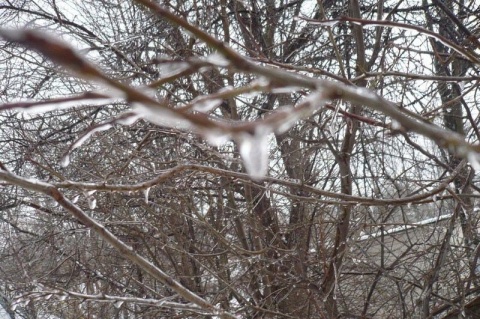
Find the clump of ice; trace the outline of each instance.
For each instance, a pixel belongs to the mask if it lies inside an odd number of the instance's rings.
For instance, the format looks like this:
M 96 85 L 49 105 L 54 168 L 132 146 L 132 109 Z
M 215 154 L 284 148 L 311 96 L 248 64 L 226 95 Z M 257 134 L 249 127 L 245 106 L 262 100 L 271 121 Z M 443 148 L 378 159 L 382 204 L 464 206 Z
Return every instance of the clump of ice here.
M 235 139 L 239 146 L 240 154 L 244 163 L 245 169 L 252 179 L 256 180 L 260 180 L 266 175 L 268 167 L 268 140 L 269 136 L 272 132 L 270 127 L 265 125 L 260 125 L 255 127 L 253 134 L 245 132 L 240 133 L 235 136 Z

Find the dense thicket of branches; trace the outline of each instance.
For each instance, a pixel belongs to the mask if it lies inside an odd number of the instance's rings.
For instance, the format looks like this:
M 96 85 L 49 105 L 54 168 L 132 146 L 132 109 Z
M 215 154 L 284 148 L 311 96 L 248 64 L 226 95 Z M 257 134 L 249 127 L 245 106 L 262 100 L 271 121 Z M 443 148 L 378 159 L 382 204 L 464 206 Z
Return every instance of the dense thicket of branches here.
M 430 0 L 419 1 L 297 0 L 104 1 L 7 0 L 0 3 L 1 40 L 0 119 L 0 305 L 7 318 L 202 318 L 209 315 L 230 318 L 453 318 L 459 316 L 473 318 L 480 312 L 478 187 L 477 182 L 479 126 L 480 5 L 477 1 Z

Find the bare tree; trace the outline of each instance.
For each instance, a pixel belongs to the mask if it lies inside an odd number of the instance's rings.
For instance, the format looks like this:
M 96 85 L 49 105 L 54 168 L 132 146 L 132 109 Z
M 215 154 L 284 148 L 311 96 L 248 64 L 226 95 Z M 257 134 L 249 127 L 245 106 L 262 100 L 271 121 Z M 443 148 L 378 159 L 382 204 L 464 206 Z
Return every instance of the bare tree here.
M 169 318 L 173 317 L 272 318 L 412 318 L 474 316 L 478 306 L 478 218 L 475 168 L 479 167 L 478 124 L 478 6 L 475 2 L 425 1 L 414 6 L 401 2 L 367 1 L 161 1 L 38 1 L 8 1 L 0 6 L 2 62 L 0 136 L 1 223 L 0 304 L 11 318 Z

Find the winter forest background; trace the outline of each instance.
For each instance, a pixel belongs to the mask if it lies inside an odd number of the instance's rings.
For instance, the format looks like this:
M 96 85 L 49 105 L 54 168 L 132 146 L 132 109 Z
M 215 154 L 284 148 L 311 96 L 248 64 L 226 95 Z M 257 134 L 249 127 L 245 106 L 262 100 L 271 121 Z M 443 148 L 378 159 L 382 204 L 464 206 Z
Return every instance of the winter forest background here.
M 1 0 L 0 5 L 0 304 L 5 318 L 472 318 L 480 318 L 480 255 L 479 208 L 480 128 L 480 2 L 475 0 L 371 1 L 347 0 L 201 0 L 197 1 L 141 0 Z

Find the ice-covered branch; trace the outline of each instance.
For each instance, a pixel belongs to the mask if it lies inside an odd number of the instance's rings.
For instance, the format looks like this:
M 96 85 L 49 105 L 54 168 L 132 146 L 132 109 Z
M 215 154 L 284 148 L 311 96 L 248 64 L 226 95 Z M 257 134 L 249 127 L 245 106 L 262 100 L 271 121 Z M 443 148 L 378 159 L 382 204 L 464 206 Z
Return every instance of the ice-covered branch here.
M 158 125 L 174 127 L 192 131 L 203 136 L 214 145 L 229 139 L 237 142 L 248 173 L 255 179 L 260 179 L 265 176 L 268 166 L 268 151 L 267 143 L 269 134 L 285 132 L 298 121 L 309 117 L 325 105 L 328 100 L 341 99 L 356 105 L 363 105 L 382 113 L 394 119 L 404 131 L 411 131 L 425 136 L 436 142 L 440 146 L 451 150 L 461 157 L 466 158 L 476 167 L 480 168 L 478 157 L 479 146 L 468 143 L 460 134 L 440 128 L 400 109 L 394 104 L 369 90 L 337 82 L 313 78 L 275 68 L 260 65 L 241 55 L 220 41 L 154 2 L 146 0 L 137 0 L 156 13 L 187 30 L 219 52 L 212 57 L 207 57 L 202 63 L 221 68 L 227 68 L 261 77 L 262 81 L 252 84 L 251 91 L 274 92 L 280 88 L 293 92 L 300 88 L 311 92 L 306 98 L 295 106 L 285 107 L 271 113 L 263 118 L 253 122 L 240 121 L 236 122 L 220 121 L 205 114 L 191 111 L 196 108 L 206 109 L 217 106 L 220 98 L 230 94 L 243 93 L 241 89 L 199 97 L 182 108 L 174 108 L 169 105 L 169 101 L 156 99 L 146 91 L 132 87 L 107 76 L 97 67 L 82 57 L 71 48 L 61 42 L 37 32 L 26 30 L 0 30 L 0 36 L 38 51 L 53 61 L 81 76 L 101 83 L 111 90 L 112 98 L 122 98 L 136 107 L 132 110 L 146 120 Z M 70 149 L 77 148 L 92 132 L 109 128 L 108 124 L 92 129 L 83 136 Z M 189 70 L 187 62 L 173 77 Z M 367 25 L 371 22 L 359 21 L 351 21 Z
M 436 40 L 450 48 L 461 56 L 473 63 L 480 65 L 480 59 L 474 52 L 467 49 L 466 48 L 456 44 L 442 35 L 419 26 L 404 23 L 382 20 L 368 20 L 350 17 L 342 17 L 338 19 L 332 20 L 321 21 L 305 18 L 301 18 L 311 24 L 323 26 L 333 26 L 341 22 L 349 22 L 353 24 L 364 26 L 381 27 L 394 28 L 406 30 L 412 30 L 425 35 Z
M 46 290 L 32 291 L 16 298 L 12 307 L 14 309 L 18 306 L 24 306 L 32 300 L 48 300 L 54 297 L 60 300 L 73 299 L 81 300 L 83 302 L 89 302 L 112 303 L 116 308 L 120 308 L 123 304 L 128 303 L 156 307 L 160 307 L 179 310 L 188 311 L 205 315 L 214 315 L 216 314 L 192 304 L 181 303 L 170 301 L 178 296 L 166 297 L 161 299 L 143 298 L 116 296 L 104 294 L 96 294 L 96 295 L 80 293 L 72 291 L 53 289 L 55 290 L 44 289 Z
M 7 103 L 0 105 L 0 111 L 6 111 L 10 110 L 15 111 L 23 111 L 31 113 L 41 113 L 50 111 L 67 109 L 84 105 L 96 105 L 112 103 L 115 100 L 104 94 L 93 92 L 86 92 L 78 95 L 51 99 L 39 101 L 24 101 Z
M 447 177 L 439 181 L 438 185 L 428 191 L 415 195 L 398 198 L 392 198 L 386 199 L 357 196 L 328 191 L 307 185 L 291 180 L 286 180 L 269 177 L 265 177 L 264 181 L 272 185 L 275 184 L 299 189 L 314 196 L 316 201 L 320 201 L 319 197 L 334 199 L 336 200 L 329 203 L 342 204 L 351 204 L 374 205 L 399 205 L 418 202 L 439 194 L 444 191 L 466 165 L 466 161 L 462 161 Z M 191 171 L 211 174 L 215 176 L 223 176 L 248 181 L 249 175 L 243 173 L 212 167 L 194 164 L 185 164 L 176 166 L 170 169 L 163 171 L 155 178 L 140 183 L 132 184 L 122 184 L 90 183 L 83 182 L 67 181 L 53 184 L 58 188 L 74 188 L 88 190 L 115 192 L 120 192 L 143 191 L 159 185 L 174 178 L 184 172 Z M 411 193 L 416 193 L 413 189 Z
M 0 179 L 13 185 L 16 185 L 28 190 L 44 194 L 52 198 L 67 211 L 71 213 L 74 217 L 84 225 L 94 231 L 103 239 L 113 247 L 125 258 L 131 261 L 164 285 L 176 292 L 179 296 L 203 309 L 207 312 L 225 318 L 234 318 L 236 317 L 217 308 L 204 299 L 189 290 L 152 263 L 135 252 L 132 247 L 127 245 L 102 225 L 88 215 L 80 208 L 64 196 L 54 185 L 33 179 L 24 178 L 2 169 L 0 172 Z

